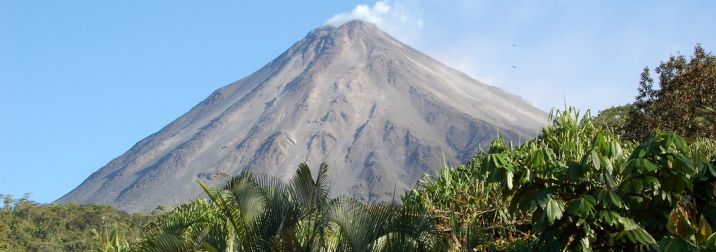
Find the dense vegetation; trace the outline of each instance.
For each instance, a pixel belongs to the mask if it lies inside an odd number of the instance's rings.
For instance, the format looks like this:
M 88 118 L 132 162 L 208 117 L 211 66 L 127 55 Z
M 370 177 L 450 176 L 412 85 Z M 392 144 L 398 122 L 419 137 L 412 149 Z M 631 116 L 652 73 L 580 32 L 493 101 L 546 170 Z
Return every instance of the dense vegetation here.
M 290 183 L 286 184 L 274 177 L 246 172 L 230 179 L 221 187 L 214 189 L 204 188 L 210 200 L 197 200 L 181 206 L 161 217 L 160 221 L 150 228 L 146 239 L 138 244 L 136 248 L 145 251 L 303 251 L 441 251 L 443 246 L 430 216 L 424 211 L 407 206 L 387 205 L 367 205 L 350 198 L 330 199 L 327 178 L 328 167 L 325 163 L 320 167 L 315 181 L 308 166 L 301 163 Z
M 564 111 L 554 111 L 552 125 L 545 127 L 539 137 L 516 147 L 496 139 L 490 149 L 457 168 L 443 168 L 439 175 L 424 181 L 421 189 L 415 190 L 410 196 L 439 218 L 438 226 L 450 231 L 456 245 L 469 249 L 525 250 L 532 248 L 551 251 L 567 249 L 571 251 L 592 250 L 606 251 L 671 250 L 716 249 L 716 235 L 712 234 L 710 226 L 716 222 L 716 142 L 712 139 L 700 139 L 689 144 L 682 138 L 672 132 L 658 132 L 642 145 L 622 140 L 609 129 L 596 127 L 588 113 L 581 117 L 574 108 Z
M 208 188 L 203 184 L 207 197 L 165 210 L 160 209 L 150 214 L 128 214 L 106 206 L 67 204 L 38 204 L 25 197 L 18 199 L 3 194 L 4 206 L 0 213 L 0 251 L 426 251 L 522 251 L 526 250 L 567 251 L 716 251 L 716 235 L 711 228 L 716 222 L 716 118 L 713 109 L 716 105 L 716 59 L 698 46 L 688 62 L 684 56 L 673 57 L 656 68 L 660 89 L 655 89 L 647 67 L 644 71 L 635 103 L 603 110 L 596 118 L 572 108 L 552 111 L 550 118 L 551 124 L 543 128 L 539 136 L 516 146 L 497 137 L 490 147 L 458 167 L 445 166 L 435 175 L 425 177 L 414 190 L 406 193 L 390 204 L 366 205 L 348 197 L 330 198 L 327 181 L 328 165 L 322 163 L 314 177 L 308 165 L 300 164 L 292 180 L 286 183 L 268 175 L 245 172 L 235 177 L 225 177 L 225 182 L 219 188 Z
M 29 200 L 30 194 L 16 200 L 12 195 L 0 195 L 3 200 L 3 206 L 0 210 L 0 251 L 82 251 L 93 250 L 107 245 L 113 241 L 128 243 L 138 241 L 142 236 L 141 227 L 155 218 L 155 216 L 144 214 L 129 214 L 115 209 L 107 205 L 79 205 L 72 202 L 64 204 L 42 204 Z

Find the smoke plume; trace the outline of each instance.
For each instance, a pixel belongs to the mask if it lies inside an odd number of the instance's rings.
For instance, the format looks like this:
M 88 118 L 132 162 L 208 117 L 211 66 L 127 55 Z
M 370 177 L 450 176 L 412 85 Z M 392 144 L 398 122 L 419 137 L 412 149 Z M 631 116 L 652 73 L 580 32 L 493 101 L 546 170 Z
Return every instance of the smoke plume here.
M 421 32 L 423 25 L 422 10 L 416 9 L 409 5 L 405 5 L 395 1 L 378 1 L 372 6 L 365 4 L 358 5 L 350 12 L 336 14 L 322 25 L 337 27 L 349 21 L 356 20 L 362 20 L 376 24 L 379 28 L 405 43 L 411 44 L 419 41 Z

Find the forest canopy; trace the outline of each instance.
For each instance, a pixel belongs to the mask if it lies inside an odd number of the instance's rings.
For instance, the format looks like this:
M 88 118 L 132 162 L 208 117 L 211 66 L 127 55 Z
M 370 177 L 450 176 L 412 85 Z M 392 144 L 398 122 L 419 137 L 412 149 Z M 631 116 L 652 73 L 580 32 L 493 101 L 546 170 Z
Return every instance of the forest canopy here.
M 716 57 L 710 53 L 706 53 L 699 43 L 694 49 L 694 54 L 687 59 L 684 55 L 672 56 L 665 62 L 661 62 L 654 71 L 658 78 L 658 86 L 654 86 L 654 80 L 648 67 L 645 67 L 641 75 L 637 95 L 623 129 L 625 134 L 628 138 L 642 141 L 646 139 L 657 129 L 672 131 L 688 139 L 694 139 L 698 137 L 709 138 L 716 138 L 716 114 L 714 110 L 716 106 Z

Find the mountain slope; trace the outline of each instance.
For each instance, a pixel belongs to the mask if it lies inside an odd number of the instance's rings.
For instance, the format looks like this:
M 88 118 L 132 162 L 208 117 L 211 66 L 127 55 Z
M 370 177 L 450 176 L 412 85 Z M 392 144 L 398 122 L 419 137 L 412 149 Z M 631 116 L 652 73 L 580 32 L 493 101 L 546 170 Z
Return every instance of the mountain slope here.
M 158 205 L 177 204 L 202 195 L 196 179 L 212 182 L 215 173 L 237 174 L 244 169 L 269 173 L 287 180 L 301 161 L 315 168 L 322 162 L 329 162 L 331 169 L 330 176 L 334 195 L 350 195 L 362 200 L 372 202 L 389 199 L 395 188 L 399 190 L 411 188 L 424 173 L 434 173 L 446 161 L 454 164 L 465 161 L 477 153 L 479 147 L 488 145 L 498 132 L 508 140 L 517 141 L 535 136 L 546 119 L 546 114 L 520 98 L 495 87 L 483 84 L 395 40 L 372 24 L 353 20 L 337 28 L 327 27 L 318 28 L 258 71 L 236 82 L 219 89 L 184 115 L 143 140 L 87 178 L 80 186 L 58 200 L 62 202 L 95 203 L 108 204 L 131 212 L 152 210 Z

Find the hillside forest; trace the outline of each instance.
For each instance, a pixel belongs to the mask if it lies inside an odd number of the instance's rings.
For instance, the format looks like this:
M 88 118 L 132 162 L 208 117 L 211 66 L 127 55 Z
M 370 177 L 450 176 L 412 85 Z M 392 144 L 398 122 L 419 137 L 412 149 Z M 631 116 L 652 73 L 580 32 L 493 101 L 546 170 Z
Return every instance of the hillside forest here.
M 632 103 L 603 110 L 595 116 L 571 107 L 551 110 L 549 122 L 536 138 L 520 143 L 506 142 L 499 137 L 472 159 L 458 166 L 445 165 L 434 174 L 426 174 L 413 190 L 394 196 L 393 202 L 369 205 L 348 197 L 331 198 L 327 176 L 330 171 L 328 163 L 312 170 L 307 164 L 298 164 L 292 179 L 286 182 L 265 174 L 242 173 L 235 176 L 224 176 L 222 186 L 211 188 L 199 181 L 207 197 L 172 207 L 160 207 L 149 213 L 129 214 L 105 205 L 43 204 L 32 201 L 30 193 L 18 199 L 11 195 L 0 195 L 3 201 L 0 211 L 0 251 L 532 251 L 716 251 L 716 98 L 716 57 L 697 45 L 692 56 L 671 56 L 652 71 L 645 67 L 636 89 L 638 94 Z

